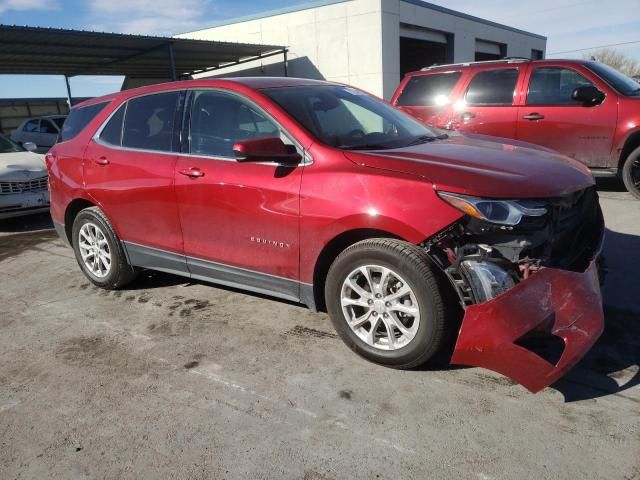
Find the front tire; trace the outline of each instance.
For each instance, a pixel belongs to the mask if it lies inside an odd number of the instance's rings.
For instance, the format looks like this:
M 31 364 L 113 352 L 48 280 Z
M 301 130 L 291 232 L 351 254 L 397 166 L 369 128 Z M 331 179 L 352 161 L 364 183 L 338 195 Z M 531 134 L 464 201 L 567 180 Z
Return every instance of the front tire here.
M 638 199 L 640 199 L 640 147 L 638 147 L 629 154 L 623 166 L 622 173 L 622 179 L 628 191 Z
M 120 288 L 134 280 L 137 275 L 136 271 L 128 262 L 121 243 L 109 221 L 100 209 L 96 207 L 91 207 L 83 210 L 77 215 L 73 223 L 72 234 L 73 246 L 76 259 L 85 276 L 95 285 L 101 288 L 112 290 Z
M 445 304 L 440 287 L 428 258 L 422 250 L 409 243 L 393 239 L 369 239 L 352 245 L 338 256 L 329 270 L 325 287 L 325 295 L 328 312 L 336 331 L 347 345 L 358 354 L 374 362 L 401 369 L 413 368 L 426 362 L 446 345 L 452 320 L 447 318 Z

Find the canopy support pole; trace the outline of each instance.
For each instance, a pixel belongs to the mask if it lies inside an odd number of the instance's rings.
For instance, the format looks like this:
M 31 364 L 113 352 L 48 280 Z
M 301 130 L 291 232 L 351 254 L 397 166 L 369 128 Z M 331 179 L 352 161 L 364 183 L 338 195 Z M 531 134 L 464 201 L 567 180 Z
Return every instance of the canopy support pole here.
M 67 95 L 67 102 L 68 104 L 70 110 L 72 106 L 72 97 L 70 84 L 68 75 L 64 75 L 65 80 Z
M 284 49 L 283 52 L 284 63 L 283 64 L 284 72 L 284 76 L 287 77 L 288 77 L 288 49 Z
M 172 81 L 176 81 L 177 79 L 176 69 L 174 55 L 173 47 L 173 43 L 169 43 L 168 46 L 168 56 L 171 74 L 171 77 Z

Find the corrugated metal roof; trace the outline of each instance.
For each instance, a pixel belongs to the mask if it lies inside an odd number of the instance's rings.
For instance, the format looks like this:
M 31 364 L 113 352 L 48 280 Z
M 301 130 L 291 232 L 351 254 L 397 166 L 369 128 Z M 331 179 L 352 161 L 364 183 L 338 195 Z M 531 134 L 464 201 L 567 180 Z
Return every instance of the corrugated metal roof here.
M 171 78 L 168 46 L 172 44 L 177 76 L 187 75 L 204 70 L 284 51 L 284 46 L 247 44 L 186 39 L 46 28 L 0 25 L 0 74 L 47 74 L 72 76 L 79 75 L 123 75 L 131 77 L 158 78 Z

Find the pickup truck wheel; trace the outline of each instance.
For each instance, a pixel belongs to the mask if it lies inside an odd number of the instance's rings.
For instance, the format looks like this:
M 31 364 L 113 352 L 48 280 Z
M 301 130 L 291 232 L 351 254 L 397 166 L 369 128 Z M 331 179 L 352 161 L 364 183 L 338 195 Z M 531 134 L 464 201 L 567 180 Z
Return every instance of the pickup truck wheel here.
M 372 361 L 396 368 L 407 369 L 423 364 L 445 345 L 447 325 L 444 301 L 428 258 L 421 249 L 409 243 L 393 239 L 369 239 L 352 245 L 339 255 L 330 268 L 325 286 L 325 294 L 328 312 L 336 331 L 347 345 L 358 354 Z
M 77 215 L 73 223 L 72 234 L 73 246 L 76 259 L 85 276 L 94 284 L 99 287 L 110 290 L 119 288 L 131 282 L 137 275 L 136 270 L 128 264 L 122 245 L 115 233 L 109 221 L 99 208 L 92 207 L 83 210 Z
M 633 194 L 636 198 L 640 199 L 640 146 L 630 153 L 625 162 L 622 171 L 622 177 L 625 185 L 628 191 Z

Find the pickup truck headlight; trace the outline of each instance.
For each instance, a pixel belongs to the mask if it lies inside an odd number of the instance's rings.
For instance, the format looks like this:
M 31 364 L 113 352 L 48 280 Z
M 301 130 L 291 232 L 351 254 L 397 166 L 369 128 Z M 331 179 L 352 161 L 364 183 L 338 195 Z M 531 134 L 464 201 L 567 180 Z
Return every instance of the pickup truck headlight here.
M 454 193 L 444 192 L 437 192 L 440 198 L 461 211 L 472 217 L 496 224 L 513 226 L 518 224 L 524 216 L 535 217 L 544 216 L 548 211 L 541 203 L 534 200 L 508 200 L 486 199 Z

